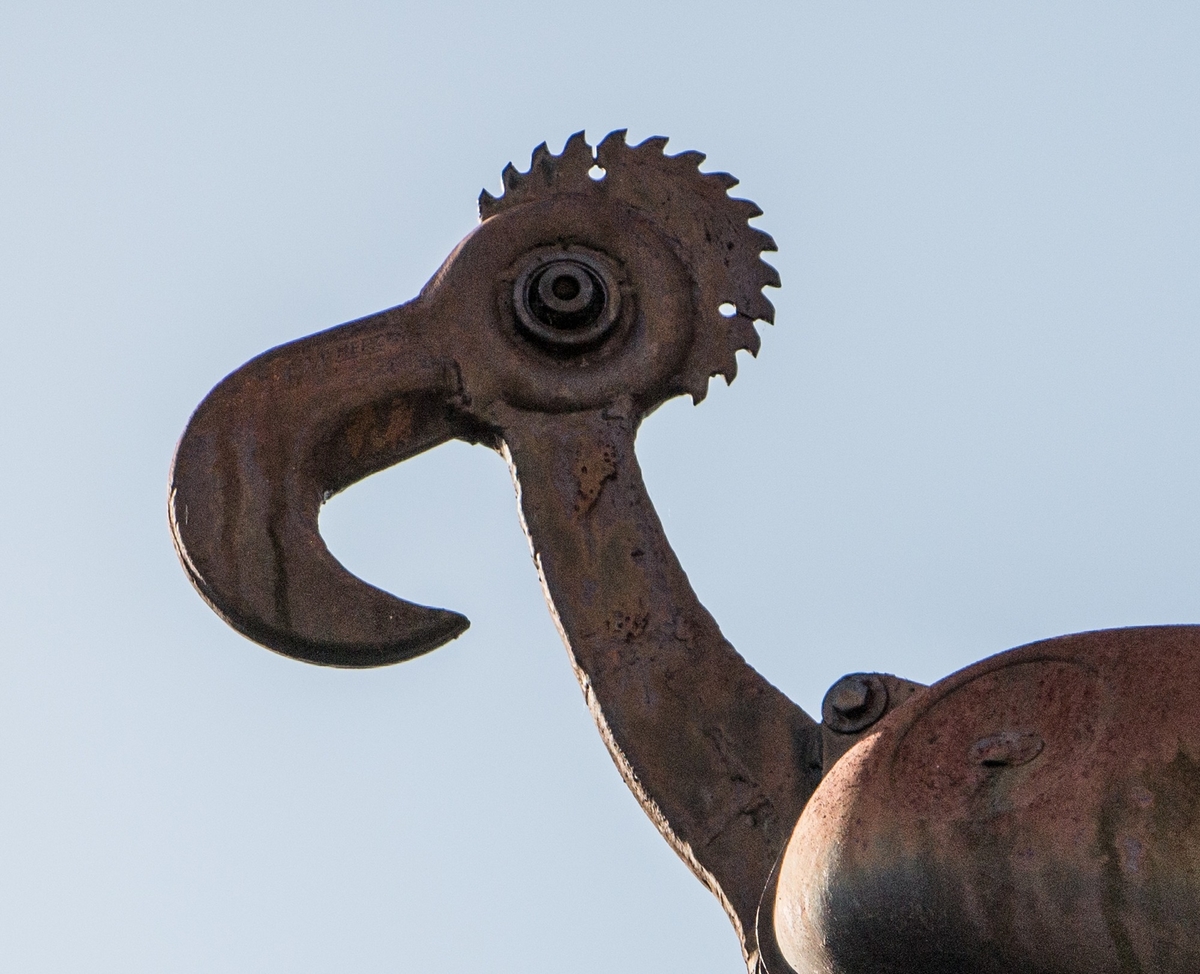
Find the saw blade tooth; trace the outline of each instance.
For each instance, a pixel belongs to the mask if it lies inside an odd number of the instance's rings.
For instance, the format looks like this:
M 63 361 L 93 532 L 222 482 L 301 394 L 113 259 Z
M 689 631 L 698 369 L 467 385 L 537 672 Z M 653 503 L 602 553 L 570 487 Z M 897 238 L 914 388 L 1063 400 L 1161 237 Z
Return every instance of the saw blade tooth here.
M 704 174 L 705 178 L 712 180 L 722 186 L 723 190 L 727 192 L 741 182 L 731 174 L 726 172 L 713 172 Z
M 667 157 L 673 161 L 677 161 L 682 164 L 688 166 L 692 166 L 697 169 L 707 158 L 706 154 L 693 150 L 688 150 L 683 152 Z
M 638 150 L 651 151 L 657 151 L 661 154 L 665 154 L 664 150 L 669 140 L 666 136 L 650 136 L 631 148 Z
M 522 175 L 510 161 L 505 167 L 501 174 L 506 193 L 514 190 L 518 188 L 522 181 Z
M 535 148 L 531 154 L 530 166 L 529 173 L 531 174 L 537 169 L 545 165 L 549 160 L 553 159 L 548 147 L 547 143 L 544 141 Z
M 718 373 L 724 378 L 727 386 L 732 384 L 737 375 L 738 369 L 735 355 L 731 352 L 729 358 Z
M 483 188 L 478 199 L 478 204 L 480 219 L 485 220 L 493 214 L 498 203 L 498 199 L 487 190 Z
M 559 158 L 573 165 L 578 165 L 586 159 L 589 169 L 594 159 L 594 149 L 587 143 L 585 131 L 581 130 L 571 135 L 564 145 L 563 150 Z
M 760 286 L 767 286 L 778 288 L 782 286 L 779 273 L 775 267 L 765 261 L 759 260 L 759 272 L 762 283 Z
M 768 298 L 759 291 L 755 291 L 746 295 L 744 299 L 738 304 L 739 313 L 745 316 L 749 321 L 760 320 L 773 324 L 774 314 L 774 307 Z
M 731 198 L 730 202 L 745 214 L 744 218 L 748 220 L 763 215 L 763 211 L 753 201 L 740 198 Z
M 580 148 L 586 149 L 590 155 L 591 149 L 586 140 L 586 130 L 580 130 L 571 134 L 567 139 L 564 144 L 562 155 L 569 155 L 579 151 Z
M 748 227 L 750 232 L 757 244 L 757 248 L 759 252 L 777 252 L 778 248 L 772 236 L 756 227 Z
M 684 392 L 692 397 L 693 405 L 697 405 L 707 397 L 709 376 L 694 370 L 690 370 L 679 378 Z
M 615 165 L 619 166 L 620 155 L 629 150 L 626 139 L 627 129 L 618 129 L 609 133 L 597 146 L 596 159 L 599 165 L 606 170 Z
M 755 358 L 761 347 L 761 338 L 757 330 L 754 326 L 752 318 L 748 314 L 744 314 L 739 310 L 739 314 L 730 320 L 729 327 L 729 344 L 735 351 L 740 349 L 748 351 Z
M 759 317 L 768 324 L 774 325 L 775 321 L 775 307 L 773 303 L 770 299 L 763 296 L 762 300 L 765 307 Z

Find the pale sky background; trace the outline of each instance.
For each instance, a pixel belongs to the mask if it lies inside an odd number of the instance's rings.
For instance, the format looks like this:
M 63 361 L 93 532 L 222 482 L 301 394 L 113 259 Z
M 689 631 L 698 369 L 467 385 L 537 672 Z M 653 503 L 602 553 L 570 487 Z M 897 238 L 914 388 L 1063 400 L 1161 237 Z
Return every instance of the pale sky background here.
M 370 974 L 376 972 L 559 974 L 737 974 L 741 958 L 723 913 L 646 821 L 601 747 L 544 606 L 500 458 L 456 443 L 366 481 L 333 501 L 321 522 L 332 549 L 356 573 L 407 598 L 464 611 L 474 624 L 466 636 L 423 659 L 379 671 L 337 672 L 281 659 L 235 635 L 193 593 L 170 545 L 164 505 L 169 458 L 191 410 L 222 376 L 267 347 L 410 299 L 474 222 L 477 193 L 545 138 L 556 152 L 573 130 L 671 136 L 671 150 L 701 149 L 764 209 L 784 284 L 759 358 L 697 408 L 680 399 L 647 420 L 638 444 L 652 496 L 698 593 L 748 660 L 811 712 L 838 675 L 875 668 L 930 682 L 979 658 L 1032 639 L 1092 628 L 1200 619 L 1200 3 L 337 3 L 2 3 L 0 7 L 0 498 L 0 969 L 25 974 Z

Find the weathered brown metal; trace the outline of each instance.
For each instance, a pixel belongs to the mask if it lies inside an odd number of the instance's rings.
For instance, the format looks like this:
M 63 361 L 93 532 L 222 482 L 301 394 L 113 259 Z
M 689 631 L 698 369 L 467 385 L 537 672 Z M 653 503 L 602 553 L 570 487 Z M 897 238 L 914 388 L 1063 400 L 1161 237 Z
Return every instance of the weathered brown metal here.
M 876 724 L 887 714 L 906 703 L 917 692 L 924 689 L 923 685 L 889 674 L 856 673 L 841 677 L 827 692 L 822 704 L 822 765 L 826 774 L 846 752 L 874 729 Z
M 172 471 L 170 516 L 178 552 L 199 592 L 233 627 L 274 650 L 308 661 L 338 666 L 372 666 L 410 658 L 457 636 L 468 625 L 463 616 L 398 600 L 353 577 L 330 555 L 317 532 L 318 507 L 332 493 L 381 468 L 452 438 L 485 443 L 507 456 L 520 494 L 520 511 L 547 595 L 591 711 L 621 774 L 657 827 L 728 911 L 751 967 L 757 962 L 753 924 L 762 888 L 822 770 L 816 723 L 744 662 L 693 593 L 647 496 L 633 448 L 640 419 L 666 399 L 686 392 L 701 400 L 713 375 L 734 378 L 738 349 L 758 350 L 754 321 L 774 316 L 761 288 L 779 281 L 759 253 L 775 248 L 769 236 L 746 223 L 761 211 L 727 192 L 737 181 L 723 173 L 700 174 L 701 154 L 663 155 L 664 138 L 631 147 L 615 132 L 593 150 L 579 133 L 555 156 L 540 146 L 526 175 L 506 168 L 503 197 L 481 196 L 482 225 L 463 241 L 415 301 L 273 350 L 231 374 L 200 404 L 180 442 Z
M 419 656 L 462 633 L 465 617 L 399 600 L 350 575 L 328 552 L 318 533 L 318 509 L 331 494 L 376 471 L 453 438 L 486 444 L 506 456 L 518 488 L 520 512 L 550 606 L 596 724 L 621 774 L 659 830 L 723 905 L 738 933 L 749 969 L 777 974 L 958 973 L 1200 972 L 1200 627 L 1123 630 L 1064 637 L 996 656 L 928 688 L 886 674 L 850 674 L 829 690 L 820 726 L 745 663 L 692 592 L 646 493 L 633 447 L 641 419 L 672 395 L 704 396 L 710 376 L 736 374 L 735 352 L 759 348 L 753 321 L 774 315 L 761 289 L 779 278 L 759 257 L 774 244 L 747 222 L 759 209 L 727 195 L 733 177 L 698 172 L 699 153 L 664 156 L 662 138 L 631 147 L 615 132 L 593 149 L 577 134 L 557 157 L 539 146 L 527 174 L 505 169 L 503 197 L 481 196 L 481 222 L 412 302 L 266 352 L 222 381 L 196 410 L 179 444 L 172 470 L 169 513 L 178 554 L 201 595 L 236 629 L 280 653 L 329 666 L 377 666 Z
M 1038 974 L 1193 974 L 1200 969 L 1200 626 L 1107 630 L 1047 640 L 989 658 L 928 688 L 882 720 L 832 768 L 802 814 L 781 866 L 773 925 L 782 953 L 799 974 L 888 974 L 892 972 L 992 972 Z

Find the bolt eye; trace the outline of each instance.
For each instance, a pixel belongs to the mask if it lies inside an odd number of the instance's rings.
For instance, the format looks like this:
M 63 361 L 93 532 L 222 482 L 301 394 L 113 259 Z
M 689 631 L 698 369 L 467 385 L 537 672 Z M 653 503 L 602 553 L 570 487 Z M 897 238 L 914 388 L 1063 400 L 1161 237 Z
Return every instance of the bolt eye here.
M 565 301 L 569 301 L 577 296 L 580 292 L 581 288 L 576 278 L 570 275 L 564 275 L 555 278 L 551 286 L 551 289 L 555 297 Z
M 527 295 L 527 303 L 534 316 L 548 327 L 575 330 L 592 324 L 603 314 L 605 302 L 605 289 L 599 279 L 584 266 L 566 261 L 554 261 L 532 277 Z
M 583 254 L 559 252 L 546 255 L 529 266 L 517 281 L 514 296 L 519 321 L 525 332 L 545 343 L 565 349 L 578 349 L 596 342 L 609 331 L 616 321 L 615 299 L 618 294 L 601 264 Z

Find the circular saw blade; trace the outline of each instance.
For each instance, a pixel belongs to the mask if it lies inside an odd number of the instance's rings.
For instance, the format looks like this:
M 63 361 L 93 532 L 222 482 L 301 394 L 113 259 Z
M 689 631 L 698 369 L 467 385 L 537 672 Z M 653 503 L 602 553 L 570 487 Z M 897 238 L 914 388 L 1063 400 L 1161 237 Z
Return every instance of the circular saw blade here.
M 484 190 L 478 200 L 482 221 L 508 210 L 563 194 L 580 195 L 600 207 L 617 202 L 636 208 L 676 244 L 694 282 L 699 319 L 690 353 L 678 376 L 680 386 L 698 402 L 705 397 L 709 378 L 720 374 L 730 383 L 737 374 L 736 351 L 743 349 L 756 356 L 761 343 L 754 321 L 774 322 L 774 308 L 761 289 L 780 286 L 779 273 L 759 255 L 778 249 L 770 235 L 748 223 L 763 212 L 752 201 L 731 197 L 728 192 L 739 180 L 724 172 L 703 173 L 698 169 L 706 155 L 692 151 L 667 156 L 665 137 L 653 137 L 631 147 L 623 129 L 607 135 L 593 151 L 582 131 L 570 136 L 559 156 L 551 153 L 544 142 L 533 151 L 529 171 L 521 173 L 510 163 L 502 173 L 504 192 L 499 198 Z M 732 306 L 730 315 L 721 311 Z

